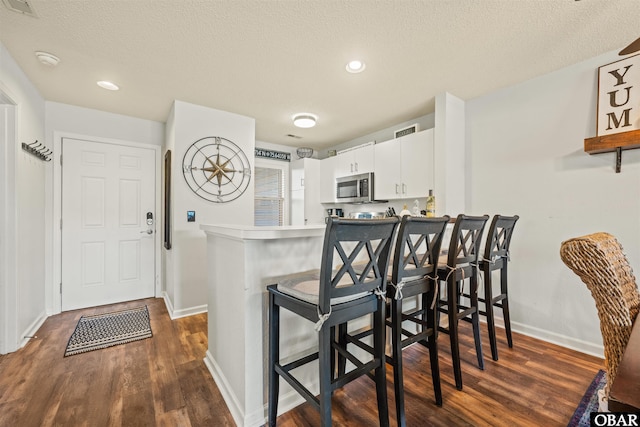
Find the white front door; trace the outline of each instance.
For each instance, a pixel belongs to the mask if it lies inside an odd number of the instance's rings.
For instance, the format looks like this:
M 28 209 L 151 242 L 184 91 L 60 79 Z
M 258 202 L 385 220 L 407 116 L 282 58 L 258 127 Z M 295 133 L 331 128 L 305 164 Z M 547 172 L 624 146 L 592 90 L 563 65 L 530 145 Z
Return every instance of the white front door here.
M 156 219 L 155 204 L 155 151 L 150 149 L 67 138 L 62 139 L 63 162 L 62 173 L 62 311 L 154 296 Z

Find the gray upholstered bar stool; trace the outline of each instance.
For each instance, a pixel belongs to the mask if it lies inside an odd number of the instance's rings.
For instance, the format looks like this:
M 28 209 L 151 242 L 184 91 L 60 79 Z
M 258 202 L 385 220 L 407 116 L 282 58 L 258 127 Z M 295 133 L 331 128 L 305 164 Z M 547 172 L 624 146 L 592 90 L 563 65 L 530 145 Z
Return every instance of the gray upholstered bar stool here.
M 268 419 L 270 427 L 276 425 L 280 377 L 286 381 L 320 412 L 322 426 L 331 426 L 331 398 L 334 390 L 361 376 L 374 372 L 380 426 L 389 425 L 386 387 L 385 350 L 385 296 L 391 247 L 398 223 L 398 218 L 374 220 L 357 220 L 329 218 L 325 234 L 320 270 L 283 278 L 277 284 L 268 286 L 269 300 L 269 399 Z M 319 342 L 318 351 L 284 364 L 280 360 L 280 308 L 284 308 L 315 324 Z M 373 314 L 374 334 L 373 355 L 361 358 L 351 353 L 335 339 L 335 326 Z M 316 397 L 297 379 L 292 371 L 318 359 L 318 370 L 320 395 Z M 342 375 L 336 375 L 334 370 L 335 352 L 348 359 L 355 367 Z M 365 261 L 359 273 L 354 270 L 353 264 Z

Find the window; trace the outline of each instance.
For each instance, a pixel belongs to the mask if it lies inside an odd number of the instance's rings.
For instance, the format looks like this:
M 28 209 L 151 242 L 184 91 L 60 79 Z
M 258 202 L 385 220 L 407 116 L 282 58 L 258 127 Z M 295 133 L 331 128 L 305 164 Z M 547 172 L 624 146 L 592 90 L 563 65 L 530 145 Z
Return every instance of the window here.
M 254 223 L 257 226 L 280 226 L 285 224 L 286 218 L 285 176 L 286 168 L 273 162 L 265 161 L 260 164 L 256 163 L 254 177 L 255 192 Z

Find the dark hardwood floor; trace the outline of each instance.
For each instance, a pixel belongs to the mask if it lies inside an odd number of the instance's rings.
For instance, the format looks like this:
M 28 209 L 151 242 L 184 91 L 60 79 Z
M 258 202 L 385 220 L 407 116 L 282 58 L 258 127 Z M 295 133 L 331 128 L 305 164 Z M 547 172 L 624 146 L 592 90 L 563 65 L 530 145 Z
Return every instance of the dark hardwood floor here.
M 171 321 L 162 299 L 147 299 L 118 304 L 62 313 L 48 318 L 36 334 L 37 338 L 18 351 L 4 356 L 0 363 L 0 426 L 40 427 L 47 426 L 235 426 L 233 420 L 203 361 L 207 347 L 207 317 L 205 313 Z M 153 338 L 63 358 L 67 342 L 81 316 L 135 307 L 146 304 L 149 308 Z
M 203 362 L 207 346 L 207 318 L 205 313 L 171 321 L 161 298 L 137 301 L 63 313 L 49 318 L 37 333 L 37 337 L 17 352 L 0 357 L 0 426 L 92 426 L 231 426 L 235 425 L 218 389 Z M 485 354 L 485 371 L 476 368 L 469 324 L 462 322 L 461 327 L 464 390 L 455 390 L 446 334 L 441 334 L 439 343 L 444 405 L 438 408 L 434 403 L 427 351 L 418 344 L 404 351 L 407 422 L 412 426 L 566 426 L 587 387 L 604 362 L 600 359 L 518 334 L 514 336 L 514 349 L 507 349 L 505 337 L 499 335 L 500 360 L 495 362 Z M 144 304 L 149 307 L 154 338 L 64 358 L 65 346 L 80 316 L 139 306 Z M 373 382 L 364 376 L 335 393 L 333 401 L 333 419 L 336 426 L 374 426 L 378 424 Z M 319 426 L 319 414 L 307 403 L 279 417 L 278 425 L 284 427 Z M 391 424 L 395 425 L 392 371 L 388 369 Z M 486 331 L 483 345 L 488 353 Z

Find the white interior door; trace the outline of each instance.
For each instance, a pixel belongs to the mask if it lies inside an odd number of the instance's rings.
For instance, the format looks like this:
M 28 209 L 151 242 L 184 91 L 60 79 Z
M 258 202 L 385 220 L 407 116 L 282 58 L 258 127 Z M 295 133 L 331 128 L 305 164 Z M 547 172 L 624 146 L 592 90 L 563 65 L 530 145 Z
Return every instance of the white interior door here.
M 81 140 L 64 137 L 62 144 L 63 152 L 62 182 L 62 311 L 154 296 L 156 216 L 155 209 L 155 152 L 151 149 Z

